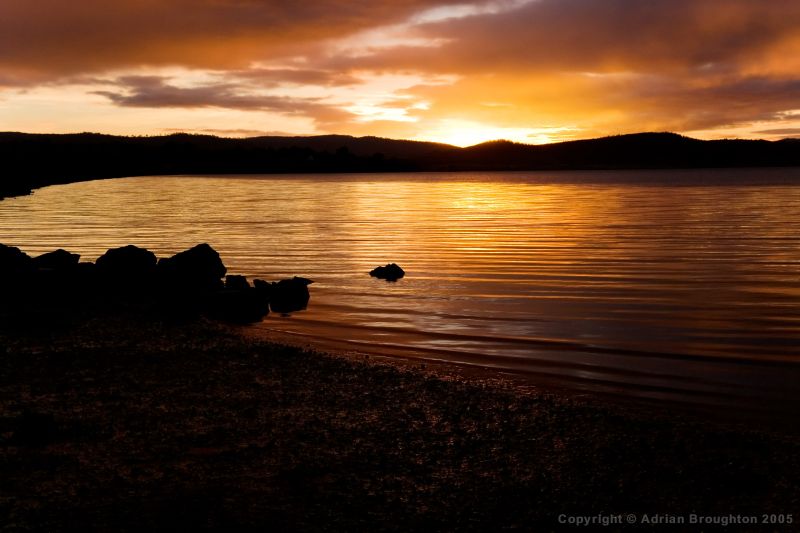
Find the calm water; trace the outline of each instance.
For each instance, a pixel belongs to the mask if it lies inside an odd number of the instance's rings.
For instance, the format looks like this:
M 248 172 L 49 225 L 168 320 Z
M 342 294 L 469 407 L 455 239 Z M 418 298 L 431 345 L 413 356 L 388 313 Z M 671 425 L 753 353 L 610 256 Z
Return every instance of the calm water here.
M 108 248 L 134 243 L 164 256 L 205 241 L 219 251 L 230 272 L 271 280 L 299 274 L 314 279 L 310 309 L 289 318 L 270 316 L 257 327 L 300 334 L 355 349 L 373 350 L 508 369 L 573 388 L 718 405 L 797 407 L 800 402 L 800 187 L 800 169 L 657 172 L 484 173 L 385 175 L 187 177 L 143 177 L 82 183 L 41 189 L 32 196 L 0 201 L 0 242 L 18 246 L 31 255 L 63 247 L 93 261 Z M 407 277 L 393 284 L 368 277 L 369 269 L 392 260 L 407 269 Z

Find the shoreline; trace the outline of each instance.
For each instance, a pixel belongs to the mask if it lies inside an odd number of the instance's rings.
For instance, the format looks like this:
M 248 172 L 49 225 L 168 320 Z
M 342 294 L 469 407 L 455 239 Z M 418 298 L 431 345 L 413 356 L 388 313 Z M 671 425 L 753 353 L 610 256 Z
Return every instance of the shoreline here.
M 633 415 L 661 416 L 667 418 L 679 415 L 695 421 L 733 428 L 754 427 L 764 431 L 800 435 L 800 422 L 797 418 L 795 409 L 785 409 L 779 412 L 777 404 L 755 405 L 734 410 L 728 404 L 711 404 L 707 402 L 650 397 L 631 393 L 623 390 L 612 391 L 592 390 L 569 385 L 562 379 L 509 368 L 502 368 L 441 358 L 426 358 L 424 351 L 417 355 L 389 350 L 374 346 L 366 350 L 340 340 L 288 333 L 273 329 L 251 325 L 236 325 L 230 327 L 238 334 L 249 338 L 340 357 L 356 362 L 377 362 L 421 372 L 434 376 L 501 383 L 522 394 L 539 391 L 567 401 L 585 402 L 621 410 Z
M 792 513 L 800 499 L 800 439 L 795 435 L 698 421 L 679 413 L 655 413 L 592 400 L 565 397 L 540 388 L 521 389 L 507 380 L 460 373 L 444 366 L 322 353 L 243 337 L 237 328 L 206 322 L 167 323 L 128 317 L 94 318 L 47 330 L 0 332 L 5 349 L 0 368 L 0 459 L 7 488 L 0 489 L 0 510 L 17 529 L 57 529 L 65 524 L 93 529 L 256 528 L 267 525 L 292 530 L 412 529 L 559 528 L 558 517 L 619 513 L 705 515 Z

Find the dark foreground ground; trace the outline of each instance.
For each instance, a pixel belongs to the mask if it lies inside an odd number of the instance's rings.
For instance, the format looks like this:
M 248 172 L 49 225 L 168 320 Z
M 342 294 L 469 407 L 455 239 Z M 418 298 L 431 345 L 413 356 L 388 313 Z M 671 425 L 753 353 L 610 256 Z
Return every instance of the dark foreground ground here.
M 542 393 L 525 392 L 499 381 L 367 361 L 362 362 L 249 340 L 209 323 L 176 324 L 108 319 L 84 321 L 48 332 L 16 327 L 0 333 L 0 525 L 9 530 L 191 530 L 195 529 L 312 530 L 491 530 L 514 528 L 539 531 L 565 528 L 568 517 L 636 513 L 637 525 L 615 524 L 603 530 L 674 529 L 668 526 L 641 525 L 642 515 L 754 516 L 760 521 L 746 530 L 794 530 L 798 525 L 762 525 L 763 514 L 800 516 L 800 439 L 787 433 L 752 432 L 633 409 L 574 401 Z M 690 530 L 725 531 L 722 526 L 686 526 Z

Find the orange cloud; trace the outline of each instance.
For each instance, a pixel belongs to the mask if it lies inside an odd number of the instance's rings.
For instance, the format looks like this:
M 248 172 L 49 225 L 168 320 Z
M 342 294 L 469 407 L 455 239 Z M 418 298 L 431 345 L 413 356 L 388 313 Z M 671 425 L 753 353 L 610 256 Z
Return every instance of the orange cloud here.
M 270 0 L 74 0 L 3 0 L 0 4 L 0 86 L 26 88 L 25 98 L 9 89 L 0 94 L 0 114 L 24 120 L 20 106 L 38 105 L 37 114 L 58 120 L 58 103 L 42 103 L 63 85 L 73 99 L 79 88 L 84 91 L 88 113 L 63 115 L 75 129 L 91 129 L 91 117 L 138 110 L 153 124 L 178 112 L 198 130 L 288 131 L 302 123 L 303 132 L 342 133 L 418 138 L 435 135 L 474 139 L 506 134 L 521 142 L 649 130 L 774 136 L 800 128 L 800 4 L 795 0 L 488 0 L 469 2 L 409 0 L 323 0 L 299 3 Z M 255 117 L 246 124 L 216 124 L 221 117 L 233 119 L 247 114 Z M 269 115 L 268 126 L 257 122 Z M 161 129 L 183 125 L 160 124 Z
M 750 62 L 761 61 L 788 43 L 797 45 L 800 26 L 800 3 L 790 0 L 653 0 L 535 0 L 514 9 L 420 25 L 414 29 L 415 35 L 444 43 L 434 50 L 424 47 L 401 47 L 364 57 L 339 62 L 343 67 L 353 63 L 378 69 L 430 69 L 434 71 L 466 74 L 504 71 L 520 74 L 536 72 L 615 72 L 686 73 L 702 67 L 725 65 L 742 67 Z
M 428 117 L 457 117 L 505 127 L 556 125 L 573 127 L 589 135 L 651 130 L 695 131 L 781 120 L 787 112 L 800 107 L 800 4 L 792 0 L 759 1 L 739 0 L 538 0 L 507 10 L 420 25 L 413 30 L 416 37 L 440 43 L 436 46 L 400 46 L 360 56 L 329 58 L 328 67 L 370 69 L 378 71 L 412 70 L 459 76 L 459 80 L 448 87 L 421 87 L 411 92 L 431 104 L 422 114 Z
M 445 5 L 454 2 L 430 0 L 317 0 L 306 2 L 289 2 L 280 0 L 82 0 L 3 0 L 0 5 L 0 80 L 22 84 L 76 74 L 141 66 L 178 65 L 195 68 L 244 68 L 253 62 L 302 54 L 307 46 L 325 40 L 345 36 L 363 29 L 404 19 L 424 8 Z

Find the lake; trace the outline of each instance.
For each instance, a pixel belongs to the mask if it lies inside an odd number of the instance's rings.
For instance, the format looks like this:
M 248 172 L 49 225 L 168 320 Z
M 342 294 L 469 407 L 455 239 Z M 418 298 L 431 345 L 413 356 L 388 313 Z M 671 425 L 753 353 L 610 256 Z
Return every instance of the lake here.
M 309 310 L 286 317 L 271 315 L 253 328 L 295 334 L 319 344 L 490 367 L 529 377 L 533 381 L 581 390 L 734 409 L 798 410 L 800 376 L 800 169 L 483 173 L 364 175 L 135 177 L 47 187 L 29 196 L 0 201 L 0 241 L 35 255 L 61 246 L 92 261 L 109 248 L 135 243 L 163 257 L 205 241 L 214 246 L 231 272 L 271 280 L 298 275 L 313 278 Z M 395 284 L 369 277 L 370 269 L 389 262 L 399 263 L 408 274 Z

